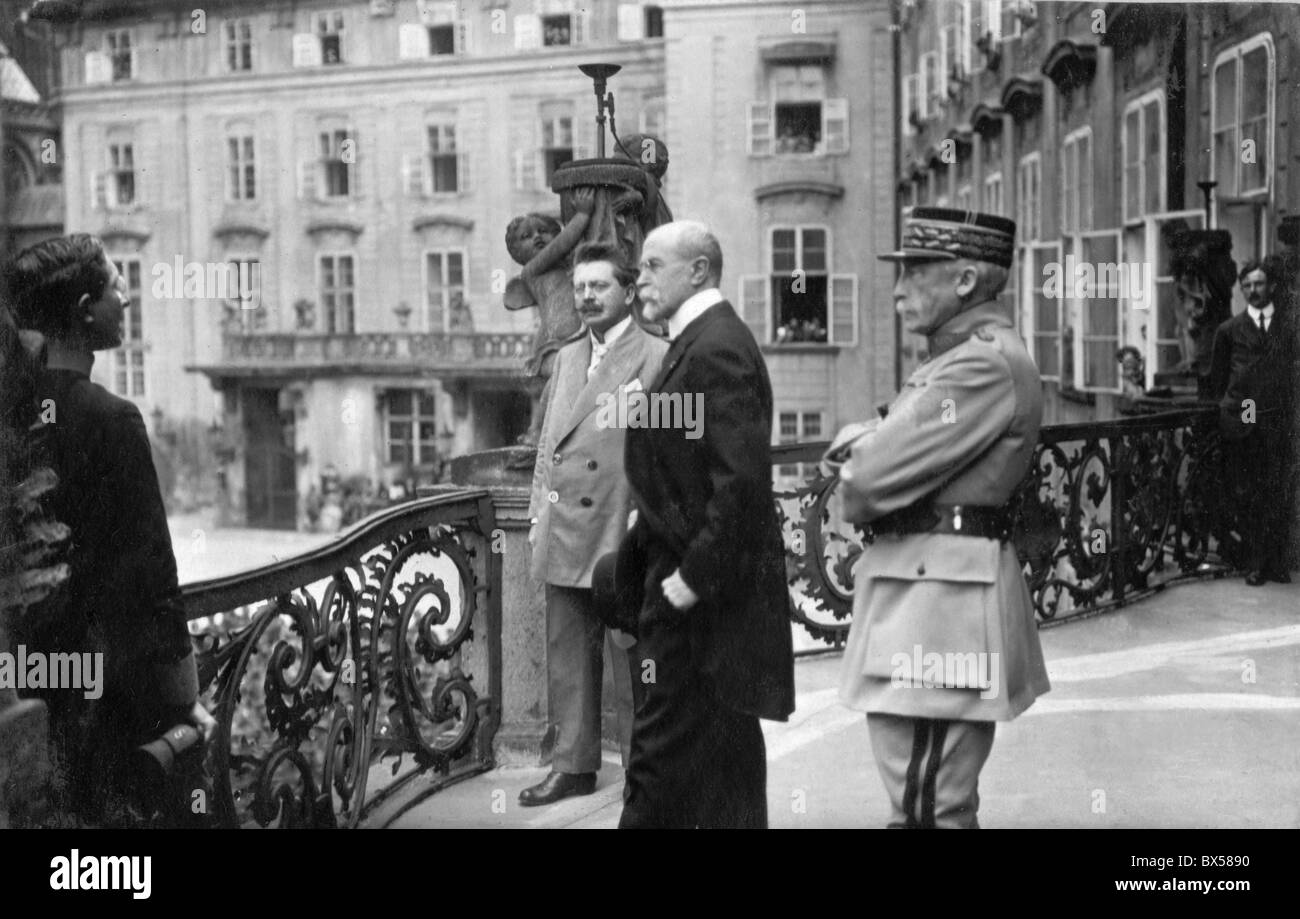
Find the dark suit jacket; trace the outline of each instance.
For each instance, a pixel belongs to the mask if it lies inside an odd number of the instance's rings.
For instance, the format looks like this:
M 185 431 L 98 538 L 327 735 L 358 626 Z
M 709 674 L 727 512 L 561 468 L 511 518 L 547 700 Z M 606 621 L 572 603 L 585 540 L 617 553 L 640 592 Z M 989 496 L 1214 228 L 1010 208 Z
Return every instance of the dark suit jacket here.
M 703 430 L 699 439 L 688 438 L 681 428 L 628 427 L 625 466 L 638 514 L 638 523 L 626 539 L 629 557 L 643 557 L 645 593 L 640 624 L 656 617 L 684 617 L 690 629 L 692 662 L 711 682 L 722 702 L 735 710 L 782 721 L 794 710 L 791 622 L 783 543 L 773 498 L 770 447 L 773 412 L 772 390 L 764 361 L 752 334 L 725 300 L 692 321 L 668 350 L 649 396 L 679 394 L 685 400 L 702 394 Z M 701 599 L 693 609 L 678 614 L 664 597 L 659 583 L 680 566 L 682 577 Z
M 156 673 L 191 653 L 191 646 L 165 512 L 142 416 L 134 404 L 111 394 L 79 372 L 67 370 L 45 370 L 38 384 L 38 401 L 54 410 L 53 423 L 47 426 L 46 461 L 60 479 L 49 506 L 50 516 L 70 526 L 71 534 L 66 557 L 71 573 L 63 588 L 25 614 L 21 632 L 30 645 L 73 651 L 104 651 L 104 697 L 134 711 L 125 719 L 149 730 L 157 717 Z
M 1261 426 L 1284 426 L 1290 417 L 1292 368 L 1292 317 L 1275 307 L 1274 316 L 1267 336 L 1260 330 L 1245 310 L 1222 323 L 1216 330 L 1212 354 L 1209 386 L 1212 396 L 1219 400 L 1219 428 L 1226 440 L 1242 440 Z M 1253 423 L 1243 420 L 1245 399 L 1254 400 L 1255 419 Z

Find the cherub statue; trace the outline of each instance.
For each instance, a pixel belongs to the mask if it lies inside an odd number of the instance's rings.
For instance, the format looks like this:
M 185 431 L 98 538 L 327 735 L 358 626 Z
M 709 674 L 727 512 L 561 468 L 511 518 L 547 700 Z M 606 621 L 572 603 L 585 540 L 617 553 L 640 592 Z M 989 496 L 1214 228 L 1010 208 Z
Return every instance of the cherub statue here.
M 512 258 L 524 267 L 520 274 L 508 282 L 504 297 L 505 309 L 517 310 L 536 306 L 540 312 L 540 324 L 534 339 L 533 353 L 525 365 L 533 401 L 530 429 L 519 441 L 523 444 L 536 444 L 544 411 L 540 397 L 551 372 L 556 351 L 583 327 L 574 303 L 568 257 L 588 226 L 594 206 L 595 192 L 591 187 L 578 187 L 571 192 L 572 212 L 563 224 L 543 214 L 531 213 L 514 218 L 506 229 L 506 246 Z

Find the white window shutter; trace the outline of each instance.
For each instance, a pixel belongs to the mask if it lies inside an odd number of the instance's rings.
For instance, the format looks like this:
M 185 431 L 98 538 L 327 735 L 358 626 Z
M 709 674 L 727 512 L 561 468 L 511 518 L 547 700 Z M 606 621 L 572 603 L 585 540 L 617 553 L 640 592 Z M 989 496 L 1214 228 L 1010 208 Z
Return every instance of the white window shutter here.
M 744 275 L 739 278 L 739 298 L 742 318 L 749 327 L 760 345 L 770 343 L 771 339 L 770 324 L 769 279 L 763 275 Z
M 822 135 L 825 154 L 846 154 L 849 150 L 849 111 L 847 99 L 825 99 L 822 104 Z
M 91 195 L 92 207 L 97 210 L 106 210 L 108 205 L 107 184 L 107 175 L 102 171 L 96 171 L 91 174 Z
M 107 54 L 98 50 L 86 52 L 85 57 L 85 84 L 90 85 L 96 85 L 111 82 L 111 63 Z
M 427 167 L 428 161 L 424 155 L 416 154 L 404 154 L 402 158 L 402 185 L 404 194 L 411 197 L 421 197 L 428 193 L 429 172 Z
M 919 74 L 908 74 L 903 78 L 902 85 L 901 116 L 903 134 L 908 135 L 916 134 L 916 129 L 911 120 L 911 115 L 914 110 L 918 110 L 918 90 Z
M 858 342 L 859 315 L 857 289 L 858 277 L 853 274 L 833 274 L 830 279 L 831 291 L 830 342 L 837 345 L 848 346 L 855 346 Z
M 428 31 L 423 25 L 411 23 L 404 23 L 399 26 L 399 58 L 406 60 L 428 58 L 430 53 L 430 44 Z
M 466 55 L 470 53 L 472 46 L 473 32 L 472 28 L 473 24 L 471 20 L 463 19 L 455 21 L 455 53 L 458 55 Z
M 540 179 L 538 167 L 539 154 L 533 149 L 524 149 L 515 151 L 515 186 L 517 190 L 534 190 L 538 188 Z
M 586 45 L 590 39 L 590 12 L 583 10 L 572 12 L 571 21 L 571 45 Z
M 517 50 L 526 50 L 539 48 L 541 44 L 541 18 L 535 14 L 523 14 L 514 16 L 514 45 Z
M 315 200 L 317 196 L 317 180 L 319 165 L 318 161 L 314 159 L 299 160 L 297 180 L 298 198 L 305 200 Z
M 618 5 L 617 18 L 618 40 L 623 41 L 636 41 L 644 38 L 644 23 L 645 19 L 643 7 L 638 3 L 622 3 Z
M 321 42 L 316 35 L 309 32 L 294 34 L 292 41 L 292 58 L 293 66 L 297 68 L 321 66 L 323 62 Z
M 347 164 L 348 176 L 348 198 L 359 199 L 361 194 L 360 146 L 356 128 L 348 128 L 347 140 L 351 142 L 352 156 L 352 162 Z
M 748 152 L 750 156 L 771 156 L 773 144 L 773 126 L 772 109 L 768 102 L 749 102 L 748 113 Z
M 461 152 L 457 154 L 457 191 L 462 194 L 472 191 L 472 174 L 471 157 L 469 153 L 465 152 Z

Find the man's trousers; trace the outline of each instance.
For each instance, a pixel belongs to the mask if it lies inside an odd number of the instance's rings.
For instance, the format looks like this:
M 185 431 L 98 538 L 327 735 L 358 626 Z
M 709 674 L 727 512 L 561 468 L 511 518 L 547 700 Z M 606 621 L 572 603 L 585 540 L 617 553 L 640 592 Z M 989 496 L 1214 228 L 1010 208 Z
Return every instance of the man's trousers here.
M 646 621 L 643 617 L 640 638 L 629 652 L 636 695 L 636 710 L 620 828 L 767 828 L 766 753 L 759 718 L 730 709 L 719 701 L 708 679 L 700 674 L 692 661 L 687 621 Z
M 548 656 L 548 703 L 551 722 L 556 731 L 552 770 L 572 774 L 597 772 L 601 763 L 601 707 L 603 676 L 603 649 L 608 646 L 614 682 L 620 747 L 624 764 L 629 760 L 632 714 L 631 686 L 627 652 L 615 646 L 592 608 L 592 591 L 588 588 L 564 587 L 546 584 Z
M 870 740 L 877 765 L 891 802 L 890 828 L 978 828 L 978 775 L 990 753 L 994 737 L 995 723 L 990 721 L 966 721 L 914 718 L 870 712 L 867 717 Z
M 1286 428 L 1275 419 L 1258 423 L 1257 428 L 1240 441 L 1224 441 L 1223 452 L 1244 546 L 1243 564 L 1248 570 L 1282 574 L 1287 572 L 1288 515 L 1291 506 L 1288 462 L 1290 445 L 1285 435 Z

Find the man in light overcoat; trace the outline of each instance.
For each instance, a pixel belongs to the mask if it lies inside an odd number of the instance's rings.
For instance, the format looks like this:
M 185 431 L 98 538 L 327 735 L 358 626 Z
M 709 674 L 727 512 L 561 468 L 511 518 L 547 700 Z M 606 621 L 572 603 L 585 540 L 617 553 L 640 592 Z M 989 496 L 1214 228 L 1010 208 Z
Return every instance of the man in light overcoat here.
M 846 705 L 866 712 L 872 749 L 892 804 L 891 827 L 977 827 L 978 775 L 992 748 L 995 722 L 1014 719 L 1049 687 L 1029 594 L 1014 545 L 1006 505 L 1031 463 L 1042 419 L 1041 378 L 998 297 L 1012 262 L 1015 223 L 1000 217 L 942 208 L 916 207 L 907 215 L 901 250 L 879 257 L 900 262 L 900 277 L 894 289 L 895 308 L 909 332 L 928 336 L 929 358 L 911 375 L 883 418 L 844 429 L 825 457 L 828 468 L 838 471 L 845 518 L 871 527 L 875 537 L 856 565 L 853 621 L 844 656 L 840 694 Z
M 628 762 L 632 722 L 632 687 L 627 650 L 632 638 L 607 631 L 593 603 L 591 581 L 596 559 L 615 550 L 628 527 L 631 499 L 624 468 L 625 429 L 606 422 L 621 394 L 645 390 L 656 376 L 668 344 L 644 331 L 631 317 L 636 274 L 614 247 L 587 243 L 575 251 L 573 275 L 576 305 L 585 329 L 559 350 L 552 375 L 534 472 L 530 511 L 533 576 L 545 582 L 549 714 L 555 733 L 552 771 L 544 781 L 520 793 L 521 805 L 535 806 L 594 791 L 601 758 L 601 707 L 604 645 L 609 644 L 623 761 Z

